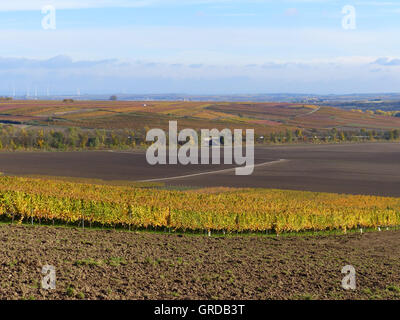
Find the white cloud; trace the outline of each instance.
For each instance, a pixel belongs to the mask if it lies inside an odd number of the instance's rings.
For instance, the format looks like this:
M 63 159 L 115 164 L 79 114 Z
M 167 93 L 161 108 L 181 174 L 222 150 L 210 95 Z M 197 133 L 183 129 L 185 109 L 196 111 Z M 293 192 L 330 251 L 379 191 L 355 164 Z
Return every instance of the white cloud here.
M 388 67 L 397 66 L 395 67 L 400 66 L 400 60 L 399 58 L 395 58 L 381 57 L 383 58 L 378 58 L 375 62 L 374 60 L 374 64 L 377 64 L 383 66 L 390 66 Z
M 39 91 L 44 92 L 49 85 L 52 92 L 76 92 L 76 88 L 80 88 L 82 92 L 101 93 L 124 92 L 137 93 L 166 93 L 170 92 L 193 93 L 263 93 L 267 92 L 318 93 L 384 92 L 397 91 L 400 84 L 400 75 L 396 68 L 390 67 L 377 68 L 377 64 L 372 62 L 388 63 L 396 60 L 383 58 L 379 59 L 373 58 L 358 61 L 357 57 L 322 61 L 288 62 L 265 61 L 261 64 L 243 65 L 216 65 L 199 63 L 193 64 L 173 64 L 148 61 L 131 61 L 123 63 L 117 60 L 109 61 L 75 61 L 65 56 L 59 56 L 45 60 L 29 59 L 18 59 L 0 58 L 0 87 L 2 91 L 7 87 L 10 93 L 15 86 L 18 93 L 23 93 L 29 88 L 37 87 Z

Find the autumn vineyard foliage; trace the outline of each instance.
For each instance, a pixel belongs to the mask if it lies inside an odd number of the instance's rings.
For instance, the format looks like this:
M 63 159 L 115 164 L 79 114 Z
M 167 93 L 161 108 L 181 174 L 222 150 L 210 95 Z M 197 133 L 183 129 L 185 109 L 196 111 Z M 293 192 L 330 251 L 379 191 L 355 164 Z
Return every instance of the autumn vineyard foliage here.
M 0 214 L 10 216 L 20 221 L 32 219 L 55 220 L 76 223 L 81 221 L 106 225 L 130 226 L 134 228 L 163 227 L 175 230 L 194 231 L 203 230 L 233 232 L 263 232 L 269 230 L 278 232 L 312 230 L 350 229 L 358 227 L 400 226 L 400 199 L 385 197 L 349 195 L 266 189 L 235 189 L 217 188 L 183 191 L 177 191 L 129 186 L 117 186 L 70 182 L 46 179 L 0 176 Z

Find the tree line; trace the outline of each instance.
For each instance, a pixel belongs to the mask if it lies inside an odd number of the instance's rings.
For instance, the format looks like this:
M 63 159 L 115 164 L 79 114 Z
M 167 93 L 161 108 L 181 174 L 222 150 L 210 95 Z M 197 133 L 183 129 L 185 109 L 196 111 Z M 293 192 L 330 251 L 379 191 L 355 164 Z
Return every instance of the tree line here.
M 146 136 L 147 128 L 135 130 L 121 129 L 122 130 L 86 129 L 72 127 L 65 129 L 37 128 L 24 128 L 11 125 L 6 125 L 0 124 L 0 150 L 58 150 L 62 151 L 75 150 L 118 149 L 130 149 L 151 144 L 145 140 Z M 385 131 L 371 130 L 345 131 L 334 129 L 326 131 L 319 131 L 315 129 L 305 132 L 299 129 L 294 131 L 288 130 L 281 132 L 255 136 L 256 143 L 274 144 L 291 143 L 331 143 L 369 141 L 395 141 L 400 139 L 400 131 L 396 129 Z
M 392 141 L 400 139 L 400 132 L 398 129 L 386 130 L 368 130 L 364 129 L 358 130 L 339 130 L 335 128 L 325 131 L 320 131 L 315 129 L 305 132 L 299 129 L 294 131 L 288 130 L 284 132 L 274 133 L 264 136 L 257 135 L 256 138 L 257 142 L 262 143 L 291 143 L 302 142 L 317 143 L 348 142 L 371 141 Z
M 28 150 L 59 150 L 102 149 L 123 149 L 134 148 L 144 140 L 142 131 L 124 130 L 115 130 L 111 131 L 101 130 L 87 130 L 73 127 L 66 129 L 48 129 L 34 128 L 30 129 L 20 128 L 10 125 L 0 125 L 0 149 L 11 150 L 27 149 Z

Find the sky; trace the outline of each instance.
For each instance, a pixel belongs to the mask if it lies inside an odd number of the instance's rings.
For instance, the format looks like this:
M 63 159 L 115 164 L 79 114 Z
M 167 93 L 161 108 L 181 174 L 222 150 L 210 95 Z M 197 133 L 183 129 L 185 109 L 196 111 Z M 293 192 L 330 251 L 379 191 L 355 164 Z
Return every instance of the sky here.
M 182 93 L 195 94 L 294 93 L 327 94 L 400 92 L 400 1 L 301 0 L 139 0 L 15 0 L 0 2 L 0 94 L 72 94 L 77 92 L 90 94 L 127 93 Z

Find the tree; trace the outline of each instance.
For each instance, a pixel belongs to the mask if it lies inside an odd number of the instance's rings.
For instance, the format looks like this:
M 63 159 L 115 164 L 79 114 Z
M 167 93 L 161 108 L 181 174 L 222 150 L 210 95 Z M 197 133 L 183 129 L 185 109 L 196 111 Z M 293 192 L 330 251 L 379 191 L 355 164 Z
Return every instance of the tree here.
M 298 140 L 303 140 L 303 135 L 302 130 L 298 129 L 295 131 L 295 134 Z
M 78 140 L 78 136 L 77 129 L 73 127 L 71 127 L 67 129 L 68 135 L 68 143 L 71 147 L 75 148 Z
M 336 128 L 332 128 L 331 133 L 333 140 L 334 141 L 336 141 L 338 137 L 337 138 L 338 134 L 338 130 Z
M 106 138 L 106 133 L 104 129 L 102 130 L 95 130 L 95 135 L 99 142 L 99 146 L 104 146 Z
M 51 134 L 53 138 L 53 140 L 51 144 L 52 147 L 58 149 L 63 149 L 64 147 L 64 135 L 63 133 L 59 131 L 54 131 L 56 132 L 51 132 Z
M 279 136 L 278 139 L 280 143 L 283 143 L 284 141 L 284 134 L 281 132 L 279 132 Z
M 88 143 L 89 147 L 93 148 L 97 148 L 100 144 L 100 141 L 98 137 L 96 135 L 95 137 L 91 137 L 88 139 Z
M 87 146 L 89 138 L 87 133 L 83 132 L 81 133 L 79 133 L 79 147 L 83 149 Z
M 115 95 L 111 95 L 113 96 L 110 96 L 109 100 L 114 101 L 118 100 L 117 99 L 117 96 Z
M 45 145 L 44 131 L 43 130 L 39 130 L 37 137 L 37 144 L 40 149 L 43 149 Z
M 11 139 L 10 146 L 10 147 L 12 150 L 16 150 L 17 149 L 17 145 L 15 143 L 13 139 Z
M 118 135 L 113 132 L 111 134 L 111 142 L 113 146 L 119 147 L 120 145 L 120 140 L 118 136 Z
M 291 142 L 293 141 L 293 134 L 291 130 L 286 130 L 286 141 L 290 143 Z

